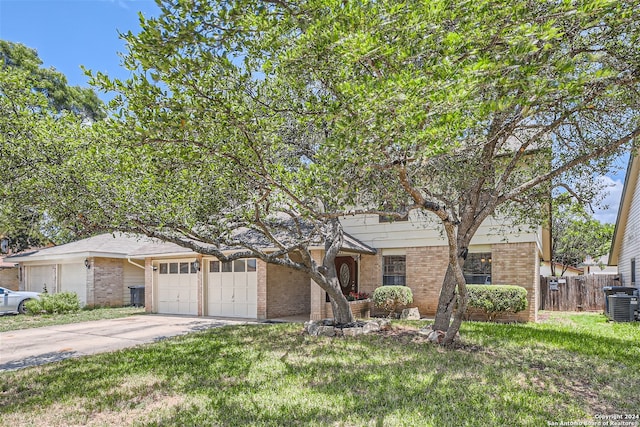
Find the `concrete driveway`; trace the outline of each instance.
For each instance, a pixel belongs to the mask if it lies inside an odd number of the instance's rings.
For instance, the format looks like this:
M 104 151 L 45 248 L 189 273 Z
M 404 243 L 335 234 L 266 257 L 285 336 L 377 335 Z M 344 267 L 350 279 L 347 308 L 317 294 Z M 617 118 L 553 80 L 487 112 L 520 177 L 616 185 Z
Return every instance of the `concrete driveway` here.
M 4 332 L 0 333 L 0 372 L 35 366 L 74 357 L 112 351 L 161 340 L 170 337 L 206 329 L 230 325 L 256 323 L 249 321 L 162 315 L 142 315 L 115 319 L 93 321 Z

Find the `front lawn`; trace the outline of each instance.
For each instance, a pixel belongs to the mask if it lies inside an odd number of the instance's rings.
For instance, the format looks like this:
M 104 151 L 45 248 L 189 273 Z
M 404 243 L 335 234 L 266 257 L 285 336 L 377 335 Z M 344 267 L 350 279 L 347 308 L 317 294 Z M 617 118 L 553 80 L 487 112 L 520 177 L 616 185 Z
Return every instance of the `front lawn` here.
M 331 338 L 302 336 L 300 324 L 234 326 L 210 330 L 132 349 L 5 373 L 0 378 L 0 417 L 3 425 L 146 425 L 150 426 L 199 425 L 243 426 L 247 425 L 408 426 L 545 426 L 555 422 L 598 422 L 608 415 L 640 415 L 636 396 L 640 396 L 640 324 L 608 323 L 602 315 L 583 314 L 562 317 L 553 323 L 512 325 L 466 322 L 461 330 L 465 345 L 455 350 L 445 350 L 427 343 L 414 331 L 419 322 L 397 324 L 394 333 L 346 338 Z
M 132 315 L 145 313 L 144 308 L 130 307 L 121 307 L 117 308 L 99 308 L 88 310 L 82 310 L 75 313 L 48 315 L 18 315 L 10 314 L 0 315 L 0 332 L 4 332 L 14 330 L 66 324 L 105 319 L 111 319 L 125 317 Z

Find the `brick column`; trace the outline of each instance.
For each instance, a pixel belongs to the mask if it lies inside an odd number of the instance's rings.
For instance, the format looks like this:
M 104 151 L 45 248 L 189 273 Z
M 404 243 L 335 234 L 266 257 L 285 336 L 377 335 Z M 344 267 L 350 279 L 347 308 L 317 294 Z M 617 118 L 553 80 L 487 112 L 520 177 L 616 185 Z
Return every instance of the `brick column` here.
M 200 268 L 196 273 L 197 277 L 197 302 L 198 300 L 197 309 L 197 316 L 203 316 L 203 308 L 205 303 L 204 298 L 204 288 L 205 284 L 204 275 L 205 267 L 203 263 L 202 255 L 197 255 L 196 258 L 199 264 Z
M 325 296 L 325 291 L 321 289 L 313 279 L 310 279 L 310 320 L 320 320 L 326 317 Z M 324 251 L 319 250 L 315 251 L 311 251 L 311 255 L 317 264 L 322 264 L 323 252 Z
M 421 315 L 433 316 L 436 312 L 440 293 L 448 265 L 448 247 L 444 246 L 434 246 L 430 247 L 414 247 L 406 249 L 406 285 L 412 290 L 413 296 L 413 302 L 409 307 L 417 307 Z
M 539 258 L 539 252 L 536 244 L 532 242 L 524 243 L 496 244 L 492 245 L 492 283 L 496 284 L 515 285 L 523 287 L 527 290 L 528 305 L 526 310 L 515 315 L 504 317 L 505 320 L 529 321 L 533 322 L 537 321 L 538 304 Z
M 154 273 L 151 258 L 145 258 L 145 311 L 150 313 L 156 311 L 156 307 L 153 306 L 154 297 L 153 288 L 153 279 Z
M 257 317 L 258 319 L 263 320 L 267 318 L 267 264 L 263 260 L 257 259 Z

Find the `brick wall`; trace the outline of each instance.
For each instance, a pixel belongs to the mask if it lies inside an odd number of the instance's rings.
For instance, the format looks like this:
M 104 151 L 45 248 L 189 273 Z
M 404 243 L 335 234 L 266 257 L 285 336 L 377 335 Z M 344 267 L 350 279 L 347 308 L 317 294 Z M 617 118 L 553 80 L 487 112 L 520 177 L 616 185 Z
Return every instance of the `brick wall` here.
M 382 283 L 382 255 L 379 253 L 375 255 L 361 255 L 359 262 L 359 269 L 358 288 L 359 292 L 365 292 L 371 295 L 377 287 L 379 287 Z
M 492 284 L 498 284 L 515 285 L 524 287 L 528 293 L 528 306 L 526 310 L 515 315 L 505 316 L 498 318 L 501 320 L 506 320 L 529 321 L 533 322 L 537 321 L 539 267 L 539 254 L 535 243 L 513 243 L 509 244 L 492 244 Z
M 311 290 L 309 285 L 310 279 L 308 274 L 290 268 L 271 264 L 267 264 L 267 289 L 266 293 L 267 307 L 267 318 L 275 318 L 279 317 L 310 313 L 310 306 Z
M 268 318 L 267 315 L 267 263 L 257 258 L 257 267 L 256 265 L 257 273 L 257 319 L 264 319 Z
M 7 268 L 5 269 L 0 269 L 0 286 L 11 290 L 15 290 L 15 291 L 19 290 L 19 268 Z
M 441 287 L 444 279 L 448 262 L 448 248 L 444 246 L 436 246 L 432 247 L 425 247 L 407 248 L 406 253 L 406 285 L 412 289 L 414 301 L 411 306 L 418 307 L 421 316 L 434 316 L 437 310 L 437 306 Z
M 536 321 L 538 304 L 537 285 L 539 274 L 539 255 L 535 243 L 492 244 L 492 276 L 494 284 L 509 284 L 523 286 L 528 292 L 528 307 L 526 311 L 514 315 L 501 317 L 499 320 Z M 412 305 L 418 308 L 422 316 L 434 316 L 437 309 L 439 294 L 446 271 L 448 248 L 444 246 L 422 247 L 406 248 L 406 280 L 413 293 L 414 301 Z M 360 271 L 359 290 L 371 294 L 382 282 L 382 254 L 373 255 L 362 255 L 360 262 Z M 376 310 L 374 314 L 383 314 Z
M 92 299 L 88 299 L 87 304 L 95 306 L 108 306 L 115 307 L 123 305 L 124 272 L 122 259 L 100 258 L 93 258 L 91 269 L 93 277 L 93 286 L 90 284 L 89 288 L 93 288 L 93 295 Z

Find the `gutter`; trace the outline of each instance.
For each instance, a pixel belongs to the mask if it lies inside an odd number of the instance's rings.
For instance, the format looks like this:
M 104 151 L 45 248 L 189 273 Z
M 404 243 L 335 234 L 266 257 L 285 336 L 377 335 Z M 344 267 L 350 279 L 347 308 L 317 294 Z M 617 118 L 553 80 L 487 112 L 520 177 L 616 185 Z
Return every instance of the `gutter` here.
M 129 263 L 135 266 L 144 270 L 145 268 L 145 267 L 138 264 L 132 261 L 130 257 L 127 257 L 127 259 L 128 263 Z

